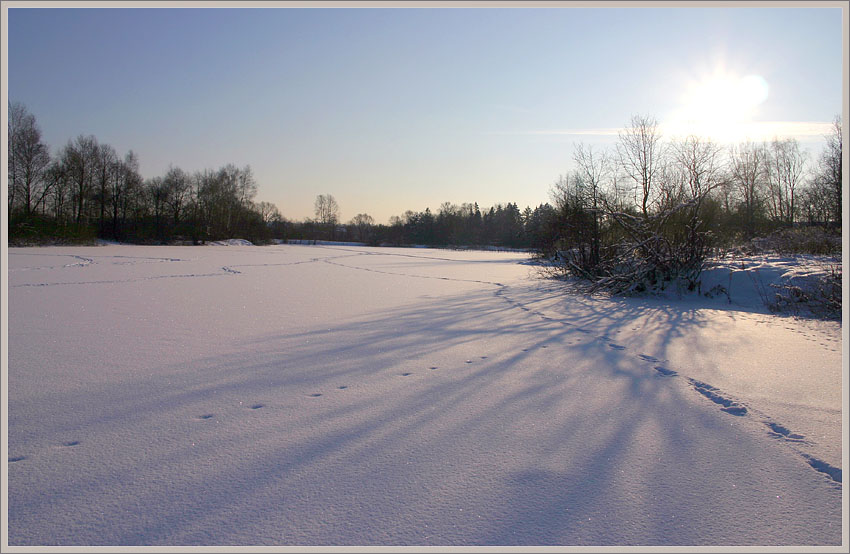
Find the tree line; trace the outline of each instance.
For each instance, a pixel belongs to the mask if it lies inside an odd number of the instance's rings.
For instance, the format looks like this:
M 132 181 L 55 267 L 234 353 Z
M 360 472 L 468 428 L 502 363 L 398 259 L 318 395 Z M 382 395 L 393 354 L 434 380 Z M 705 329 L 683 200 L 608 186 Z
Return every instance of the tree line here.
M 276 206 L 266 202 L 254 203 L 258 188 L 250 166 L 239 167 L 229 163 L 216 170 L 210 169 L 188 173 L 178 167 L 169 167 L 165 175 L 144 179 L 140 174 L 138 157 L 132 150 L 121 156 L 111 145 L 99 142 L 93 135 L 82 135 L 70 140 L 54 156 L 43 142 L 39 125 L 23 104 L 10 102 L 8 129 L 8 206 L 10 242 L 55 240 L 82 241 L 99 238 L 138 243 L 164 243 L 179 240 L 196 243 L 240 236 L 260 243 L 273 237 L 273 223 L 282 219 Z
M 371 245 L 389 245 L 396 246 L 415 245 L 438 246 L 499 246 L 509 248 L 533 248 L 535 242 L 534 237 L 542 234 L 541 224 L 545 217 L 541 214 L 551 210 L 550 204 L 544 204 L 533 210 L 528 207 L 521 213 L 516 203 L 499 204 L 484 210 L 480 209 L 477 203 L 464 203 L 459 205 L 445 201 L 435 214 L 428 208 L 419 212 L 408 210 L 400 216 L 392 216 L 387 224 L 376 224 L 373 217 L 364 213 L 358 214 L 346 223 L 341 223 L 337 211 L 329 214 L 324 211 L 327 205 L 338 205 L 332 195 L 318 195 L 316 202 L 316 218 L 297 222 L 284 222 L 285 232 L 289 239 L 315 239 L 362 242 Z
M 227 166 L 190 173 L 172 165 L 163 176 L 145 179 L 140 175 L 138 157 L 131 151 L 122 156 L 92 136 L 77 136 L 52 156 L 33 117 L 21 103 L 9 103 L 9 240 L 43 236 L 76 240 L 96 237 L 139 243 L 200 242 L 239 237 L 260 244 L 274 239 L 343 240 L 377 245 L 490 246 L 531 249 L 552 256 L 560 255 L 565 269 L 589 276 L 608 275 L 623 260 L 623 252 L 641 252 L 643 257 L 678 255 L 701 259 L 711 247 L 735 245 L 776 230 L 806 224 L 841 230 L 841 123 L 837 117 L 822 154 L 813 162 L 794 139 L 742 143 L 726 148 L 699 137 L 668 140 L 661 136 L 657 122 L 649 116 L 634 116 L 613 149 L 597 150 L 579 143 L 575 150 L 573 170 L 554 182 L 548 202 L 522 209 L 512 201 L 483 209 L 476 203 L 442 203 L 437 210 L 408 211 L 380 225 L 363 212 L 346 222 L 340 220 L 340 206 L 331 193 L 316 196 L 315 217 L 293 222 L 283 218 L 275 204 L 254 201 L 258 188 L 250 167 Z
M 579 144 L 574 155 L 575 171 L 557 181 L 553 191 L 555 206 L 555 231 L 547 236 L 555 241 L 547 246 L 555 255 L 557 271 L 583 278 L 590 290 L 604 290 L 620 293 L 659 289 L 673 283 L 691 290 L 700 286 L 699 276 L 707 257 L 716 247 L 740 245 L 756 237 L 803 224 L 824 226 L 840 236 L 841 206 L 841 123 L 837 117 L 821 158 L 813 166 L 795 139 L 778 139 L 760 143 L 746 142 L 724 148 L 706 139 L 693 136 L 664 141 L 655 118 L 634 115 L 613 150 L 597 151 Z
M 692 243 L 698 240 L 706 248 L 739 245 L 759 236 L 800 225 L 821 226 L 840 236 L 842 147 L 840 118 L 836 118 L 819 159 L 812 161 L 795 139 L 776 139 L 766 142 L 745 142 L 724 148 L 703 138 L 693 136 L 665 141 L 654 118 L 636 115 L 621 133 L 615 148 L 599 151 L 579 143 L 575 148 L 573 171 L 560 177 L 553 185 L 548 202 L 521 210 L 516 203 L 498 204 L 482 211 L 477 203 L 443 203 L 437 210 L 411 211 L 390 218 L 389 224 L 376 224 L 368 214 L 359 214 L 345 225 L 338 220 L 338 205 L 331 195 L 320 195 L 316 201 L 316 219 L 286 223 L 287 233 L 293 238 L 361 241 L 372 244 L 452 246 L 495 246 L 532 249 L 548 255 L 578 249 L 586 267 L 599 262 L 603 245 L 613 240 L 617 233 L 636 234 L 635 225 L 654 226 L 652 232 L 678 233 L 665 240 L 681 241 L 688 232 Z

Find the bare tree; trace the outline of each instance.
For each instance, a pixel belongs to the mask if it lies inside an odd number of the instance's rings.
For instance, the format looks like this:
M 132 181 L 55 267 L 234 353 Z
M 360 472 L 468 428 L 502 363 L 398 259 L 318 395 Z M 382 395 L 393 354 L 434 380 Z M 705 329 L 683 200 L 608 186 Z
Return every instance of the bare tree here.
M 653 120 L 633 117 L 631 129 L 621 135 L 617 162 L 635 189 L 635 205 L 631 207 L 622 204 L 616 191 L 615 172 L 609 170 L 604 156 L 595 157 L 590 150 L 578 147 L 574 159 L 578 170 L 557 182 L 552 195 L 556 210 L 554 231 L 561 243 L 554 268 L 584 279 L 589 291 L 603 290 L 614 293 L 632 293 L 664 288 L 672 284 L 678 289 L 699 289 L 702 268 L 710 249 L 711 235 L 706 228 L 704 200 L 723 180 L 723 167 L 718 146 L 697 137 L 688 137 L 669 146 L 661 142 Z
M 8 139 L 8 200 L 10 209 L 19 204 L 25 216 L 30 216 L 37 207 L 42 204 L 49 191 L 50 181 L 46 178 L 51 159 L 48 148 L 41 140 L 41 132 L 33 115 L 29 113 L 24 105 L 18 102 L 9 104 Z
M 163 179 L 163 183 L 168 192 L 166 201 L 170 210 L 173 223 L 176 227 L 180 222 L 181 216 L 188 200 L 191 186 L 189 177 L 180 167 L 169 166 L 169 167 Z
M 145 181 L 144 186 L 147 192 L 148 200 L 153 211 L 156 238 L 161 241 L 165 239 L 164 218 L 168 203 L 168 188 L 164 183 L 162 177 L 155 177 Z
M 317 222 L 322 226 L 328 229 L 330 237 L 333 238 L 334 234 L 334 229 L 339 219 L 339 206 L 335 198 L 331 194 L 317 195 L 314 205 L 314 210 Z
M 724 165 L 722 159 L 722 150 L 720 146 L 711 141 L 694 136 L 690 136 L 674 145 L 674 157 L 677 163 L 686 170 L 689 190 L 692 197 L 704 196 L 719 185 L 722 181 Z
M 113 177 L 111 181 L 110 200 L 113 237 L 117 239 L 121 237 L 121 225 L 127 218 L 128 214 L 132 209 L 132 202 L 142 184 L 142 178 L 139 172 L 139 163 L 134 151 L 129 151 L 122 161 L 116 161 L 113 167 Z
M 683 167 L 676 163 L 665 163 L 661 170 L 655 194 L 654 211 L 665 211 L 670 209 L 682 202 L 688 197 L 687 190 L 687 172 Z
M 797 196 L 803 179 L 806 163 L 806 154 L 800 151 L 799 145 L 795 139 L 774 139 L 765 153 L 765 177 L 768 193 L 768 208 L 771 216 L 774 220 L 793 225 L 797 209 Z
M 46 171 L 46 178 L 49 183 L 49 193 L 45 199 L 45 210 L 49 212 L 59 224 L 65 225 L 69 218 L 69 208 L 68 204 L 71 196 L 71 186 L 70 177 L 65 165 L 59 159 L 55 159 L 51 164 Z
M 207 170 L 203 171 L 197 171 L 193 173 L 190 179 L 190 197 L 189 202 L 191 225 L 191 236 L 194 244 L 202 243 L 207 237 L 208 231 L 205 196 L 207 182 L 211 175 L 211 171 Z
M 19 130 L 23 125 L 23 121 L 26 114 L 26 109 L 23 104 L 17 103 L 13 103 L 10 101 L 8 105 L 8 120 L 7 135 L 8 145 L 7 170 L 8 180 L 7 184 L 8 188 L 7 196 L 8 206 L 8 212 L 11 213 L 14 205 L 15 207 L 18 189 L 17 176 L 18 178 L 17 159 L 15 146 L 18 141 Z
M 675 245 L 673 249 L 680 268 L 685 270 L 686 280 L 690 281 L 691 286 L 699 286 L 699 278 L 703 263 L 709 252 L 711 236 L 706 229 L 710 222 L 710 217 L 704 208 L 705 199 L 723 185 L 726 179 L 723 162 L 721 157 L 722 149 L 712 141 L 695 136 L 689 136 L 673 144 L 670 165 L 675 168 L 680 194 L 677 204 L 670 204 L 666 211 L 670 214 L 665 223 L 663 230 L 668 241 Z
M 837 115 L 833 123 L 831 133 L 825 137 L 826 145 L 818 161 L 818 165 L 811 185 L 819 191 L 819 195 L 828 200 L 829 213 L 826 218 L 839 224 L 842 220 L 842 158 L 843 146 L 841 117 Z
M 600 227 L 602 215 L 604 188 L 612 172 L 611 161 L 606 152 L 594 153 L 592 146 L 586 148 L 580 143 L 575 147 L 574 160 L 577 166 L 578 186 L 578 192 L 582 199 L 582 203 L 590 214 L 592 225 L 590 232 L 590 262 L 594 265 L 598 264 L 600 260 L 601 232 Z
M 253 199 L 257 196 L 258 186 L 254 177 L 252 169 L 249 164 L 237 170 L 235 176 L 236 192 L 236 196 L 240 205 L 247 208 L 251 206 Z
M 697 207 L 712 192 L 722 186 L 726 182 L 721 147 L 713 142 L 696 136 L 690 136 L 673 144 L 673 160 L 682 173 L 684 180 L 683 192 L 686 198 L 698 200 Z
M 805 189 L 803 189 L 800 195 L 800 210 L 802 215 L 810 225 L 826 223 L 832 220 L 832 202 L 830 196 L 816 179 L 813 179 Z
M 374 224 L 374 219 L 370 215 L 363 213 L 356 215 L 350 222 L 351 227 L 356 228 L 358 240 L 362 242 L 368 239 L 368 235 L 371 228 Z
M 629 127 L 620 133 L 617 148 L 619 164 L 626 176 L 633 181 L 635 188 L 635 201 L 644 217 L 648 216 L 649 206 L 663 170 L 664 150 L 657 122 L 654 118 L 647 116 L 632 116 Z
M 282 221 L 283 217 L 275 204 L 263 201 L 256 204 L 255 209 L 260 215 L 263 221 L 268 225 L 277 222 Z
M 89 218 L 88 207 L 94 187 L 98 153 L 98 140 L 92 135 L 86 136 L 80 135 L 75 139 L 68 142 L 61 152 L 61 159 L 72 184 L 72 198 L 74 202 L 74 216 L 75 222 L 79 226 Z
M 112 182 L 116 175 L 114 170 L 119 159 L 117 154 L 113 147 L 107 144 L 99 144 L 95 156 L 96 168 L 95 166 L 96 193 L 99 206 L 99 227 L 101 235 L 105 233 L 107 207 L 110 200 L 110 190 L 114 187 Z
M 763 180 L 765 161 L 765 146 L 746 142 L 730 148 L 730 173 L 731 181 L 739 197 L 743 211 L 743 229 L 747 240 L 755 235 L 755 225 L 757 216 L 762 204 L 763 194 Z

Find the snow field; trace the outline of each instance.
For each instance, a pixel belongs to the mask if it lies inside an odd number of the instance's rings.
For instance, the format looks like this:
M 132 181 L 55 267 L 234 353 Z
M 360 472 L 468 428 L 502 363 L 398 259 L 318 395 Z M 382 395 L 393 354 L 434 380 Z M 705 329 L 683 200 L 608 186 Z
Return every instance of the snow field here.
M 525 307 L 566 326 L 591 329 L 628 350 L 658 361 L 662 373 L 672 371 L 681 373 L 683 378 L 707 384 L 721 391 L 725 397 L 743 402 L 763 425 L 778 424 L 813 440 L 798 440 L 796 445 L 801 451 L 840 468 L 842 443 L 841 326 L 838 322 L 799 319 L 769 314 L 766 308 L 750 304 L 745 311 L 741 305 L 729 305 L 722 299 L 707 300 L 695 297 L 657 299 L 587 298 L 573 296 L 565 303 L 559 286 L 552 282 L 513 288 L 511 294 Z M 745 298 L 744 287 L 739 287 L 739 298 Z
M 11 249 L 9 281 L 9 545 L 836 545 L 841 543 L 841 484 L 806 461 L 804 453 L 834 469 L 840 467 L 840 395 L 841 353 L 827 348 L 811 363 L 809 335 L 833 348 L 841 329 L 762 315 L 690 307 L 686 304 L 575 298 L 533 278 L 522 254 L 288 245 L 269 247 L 126 247 Z M 720 398 L 748 408 L 744 416 L 724 412 Z M 780 326 L 788 326 L 779 353 L 769 340 Z

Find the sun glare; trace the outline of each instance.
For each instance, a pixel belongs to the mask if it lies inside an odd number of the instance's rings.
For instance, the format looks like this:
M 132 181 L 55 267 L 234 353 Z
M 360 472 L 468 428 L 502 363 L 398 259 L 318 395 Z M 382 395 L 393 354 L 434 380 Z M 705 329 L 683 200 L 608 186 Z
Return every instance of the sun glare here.
M 697 135 L 722 143 L 737 142 L 750 138 L 754 128 L 754 117 L 758 108 L 768 97 L 769 87 L 764 78 L 758 75 L 749 75 L 741 77 L 723 72 L 716 73 L 700 80 L 690 82 L 682 96 L 681 104 L 668 118 L 665 125 L 667 133 L 674 136 Z

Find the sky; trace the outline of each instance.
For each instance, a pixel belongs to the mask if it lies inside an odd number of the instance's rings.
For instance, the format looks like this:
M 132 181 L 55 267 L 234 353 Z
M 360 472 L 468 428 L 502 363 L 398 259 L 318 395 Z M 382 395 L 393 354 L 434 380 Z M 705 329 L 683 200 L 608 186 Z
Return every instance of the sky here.
M 8 8 L 8 100 L 23 103 L 35 117 L 53 153 L 77 135 L 93 135 L 123 154 L 132 149 L 138 156 L 143 178 L 163 175 L 171 164 L 190 172 L 232 164 L 251 167 L 260 189 L 256 200 L 273 202 L 288 220 L 311 218 L 316 195 L 332 194 L 338 201 L 343 222 L 365 212 L 381 223 L 406 211 L 438 210 L 441 203 L 476 202 L 483 207 L 510 202 L 533 207 L 547 201 L 553 184 L 572 169 L 575 144 L 613 149 L 618 133 L 636 114 L 656 117 L 666 137 L 697 131 L 723 142 L 793 136 L 816 157 L 831 122 L 842 110 L 842 17 L 840 8 L 609 7 L 503 8 L 415 8 L 398 6 L 383 8 Z

